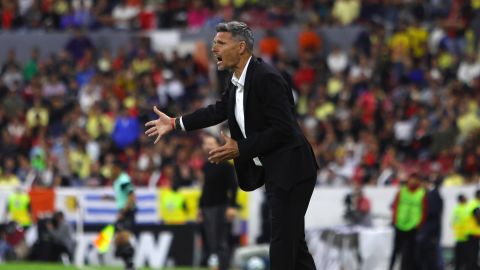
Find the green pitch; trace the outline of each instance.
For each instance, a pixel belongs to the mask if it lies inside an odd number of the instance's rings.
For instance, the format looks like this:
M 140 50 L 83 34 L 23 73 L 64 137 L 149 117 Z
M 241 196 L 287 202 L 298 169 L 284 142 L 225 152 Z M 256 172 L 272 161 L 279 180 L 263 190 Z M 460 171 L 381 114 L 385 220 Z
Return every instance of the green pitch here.
M 124 268 L 120 267 L 96 266 L 85 266 L 81 268 L 78 268 L 74 266 L 66 266 L 61 264 L 43 263 L 0 263 L 0 270 L 121 270 Z M 204 268 L 184 268 L 180 267 L 178 268 L 165 268 L 161 270 L 208 270 Z M 150 270 L 150 268 L 141 268 L 138 270 Z

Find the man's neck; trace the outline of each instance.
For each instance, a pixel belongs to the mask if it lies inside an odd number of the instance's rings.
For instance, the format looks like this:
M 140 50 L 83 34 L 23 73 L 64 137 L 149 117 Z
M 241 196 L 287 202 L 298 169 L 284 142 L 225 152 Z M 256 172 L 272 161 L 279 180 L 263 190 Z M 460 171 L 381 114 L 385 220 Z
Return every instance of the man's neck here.
M 238 79 L 239 79 L 249 59 L 252 55 L 250 54 L 246 54 L 242 56 L 241 57 L 238 63 L 234 68 L 234 76 Z

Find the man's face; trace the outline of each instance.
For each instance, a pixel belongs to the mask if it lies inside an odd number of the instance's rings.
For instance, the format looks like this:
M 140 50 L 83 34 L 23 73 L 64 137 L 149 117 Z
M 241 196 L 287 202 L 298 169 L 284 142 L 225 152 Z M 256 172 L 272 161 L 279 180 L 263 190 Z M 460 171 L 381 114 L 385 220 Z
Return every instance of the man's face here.
M 234 40 L 231 33 L 227 32 L 218 32 L 213 40 L 212 49 L 211 49 L 215 59 L 217 62 L 217 68 L 220 70 L 231 69 L 235 67 L 239 62 L 241 53 L 243 53 L 245 49 L 245 41 L 240 41 Z
M 414 175 L 410 175 L 412 176 L 409 176 L 408 181 L 408 185 L 412 187 L 415 187 L 419 185 L 420 183 L 419 178 L 418 180 L 418 176 Z
M 210 136 L 206 136 L 203 140 L 202 148 L 204 152 L 208 154 L 210 151 L 219 146 L 215 138 Z

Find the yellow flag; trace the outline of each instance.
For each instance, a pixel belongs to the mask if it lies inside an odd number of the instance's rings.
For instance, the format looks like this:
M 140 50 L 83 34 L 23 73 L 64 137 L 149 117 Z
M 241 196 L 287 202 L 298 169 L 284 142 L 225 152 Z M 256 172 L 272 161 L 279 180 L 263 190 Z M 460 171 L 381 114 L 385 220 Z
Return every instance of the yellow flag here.
M 111 241 L 115 232 L 115 227 L 111 224 L 109 225 L 108 225 L 104 228 L 102 230 L 95 239 L 94 241 L 94 245 L 101 254 L 106 253 L 109 249 Z

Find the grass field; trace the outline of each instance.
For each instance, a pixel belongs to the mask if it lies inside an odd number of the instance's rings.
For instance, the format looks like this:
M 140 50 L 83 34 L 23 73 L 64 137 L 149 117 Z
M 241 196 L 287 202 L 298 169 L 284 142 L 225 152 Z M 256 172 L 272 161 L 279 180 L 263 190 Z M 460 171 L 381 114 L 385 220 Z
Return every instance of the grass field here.
M 2 263 L 0 266 L 0 270 L 77 270 L 81 269 L 82 270 L 121 270 L 124 268 L 120 267 L 96 266 L 85 266 L 81 268 L 78 268 L 74 266 L 66 266 L 61 264 L 43 263 Z M 179 267 L 177 268 L 164 268 L 161 270 L 208 270 L 203 268 L 185 268 Z M 141 268 L 137 270 L 148 270 L 151 268 Z

